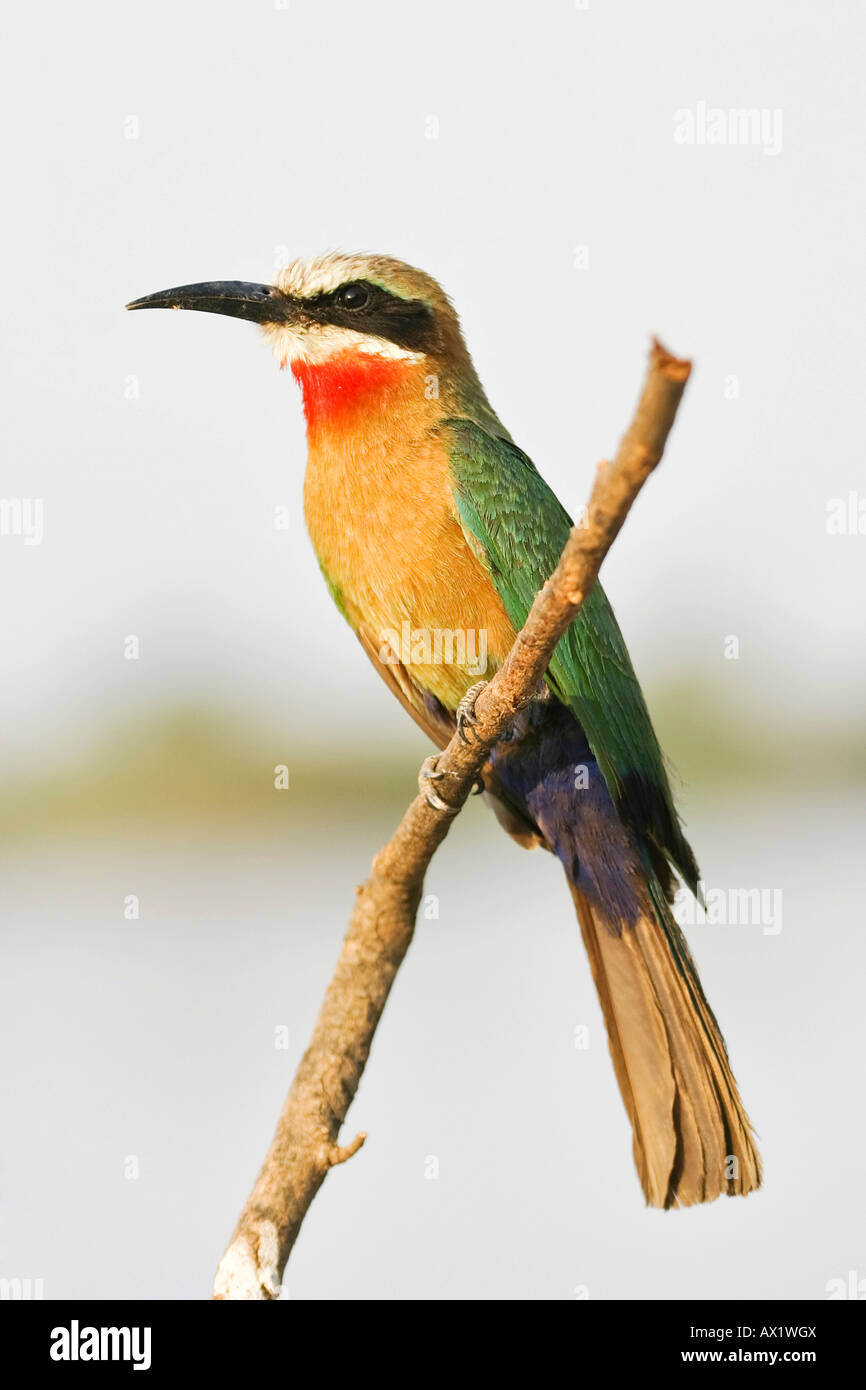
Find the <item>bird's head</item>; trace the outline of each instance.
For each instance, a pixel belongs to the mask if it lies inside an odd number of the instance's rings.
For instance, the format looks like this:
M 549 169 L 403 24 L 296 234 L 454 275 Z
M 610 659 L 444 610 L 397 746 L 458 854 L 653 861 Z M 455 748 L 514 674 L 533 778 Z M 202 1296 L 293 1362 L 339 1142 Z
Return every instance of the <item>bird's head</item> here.
M 281 365 L 290 365 L 307 393 L 339 374 L 340 390 L 345 397 L 349 377 L 360 383 L 382 381 L 414 365 L 420 378 L 442 375 L 452 391 L 468 388 L 481 393 L 455 312 L 445 292 L 430 275 L 387 256 L 331 253 L 303 261 L 296 261 L 278 272 L 272 285 L 230 281 L 203 282 L 158 292 L 130 302 L 129 309 L 154 308 L 191 309 L 241 318 L 260 325 Z

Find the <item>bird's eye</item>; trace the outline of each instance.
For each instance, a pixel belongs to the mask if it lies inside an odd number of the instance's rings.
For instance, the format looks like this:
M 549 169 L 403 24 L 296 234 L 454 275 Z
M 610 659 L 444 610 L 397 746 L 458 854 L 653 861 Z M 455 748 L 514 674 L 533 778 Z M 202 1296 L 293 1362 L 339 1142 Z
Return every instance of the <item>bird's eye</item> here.
M 354 282 L 342 286 L 336 291 L 335 302 L 344 309 L 355 311 L 363 309 L 370 302 L 370 291 L 364 283 Z

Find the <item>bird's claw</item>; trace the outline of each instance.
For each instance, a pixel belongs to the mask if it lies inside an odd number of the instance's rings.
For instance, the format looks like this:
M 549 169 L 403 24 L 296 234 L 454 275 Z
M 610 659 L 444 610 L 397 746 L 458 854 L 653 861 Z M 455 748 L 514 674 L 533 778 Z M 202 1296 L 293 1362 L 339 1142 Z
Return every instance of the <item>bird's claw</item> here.
M 419 773 L 419 789 L 423 792 L 428 789 L 423 786 L 424 781 L 440 780 L 445 774 L 438 769 L 438 755 L 432 755 L 425 759 Z
M 452 815 L 456 815 L 460 809 L 445 803 L 430 786 L 425 784 L 441 779 L 445 774 L 438 769 L 438 755 L 432 755 L 425 760 L 420 769 L 418 783 L 420 792 L 424 797 L 428 805 L 437 810 Z
M 471 741 L 467 736 L 466 730 L 472 728 L 478 720 L 475 714 L 475 704 L 479 695 L 489 682 L 481 680 L 469 688 L 459 702 L 456 713 L 456 723 L 457 731 L 462 741 L 467 744 Z

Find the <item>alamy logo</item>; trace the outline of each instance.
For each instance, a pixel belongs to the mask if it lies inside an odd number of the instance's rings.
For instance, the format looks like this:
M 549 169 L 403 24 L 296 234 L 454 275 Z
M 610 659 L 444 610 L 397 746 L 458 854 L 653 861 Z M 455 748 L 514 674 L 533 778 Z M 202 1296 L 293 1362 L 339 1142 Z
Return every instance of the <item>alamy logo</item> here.
M 134 1370 L 148 1370 L 151 1365 L 151 1327 L 80 1327 L 78 1319 L 73 1319 L 69 1327 L 55 1327 L 51 1334 L 50 1357 L 56 1361 L 132 1361 Z
M 0 1282 L 0 1301 L 19 1301 L 42 1300 L 44 1296 L 44 1282 L 42 1278 L 13 1278 L 1 1277 Z
M 723 108 L 710 106 L 704 101 L 698 101 L 694 109 L 682 108 L 674 112 L 674 142 L 679 145 L 700 146 L 752 146 L 761 148 L 766 156 L 777 156 L 782 150 L 782 111 L 778 108 Z
M 866 1278 L 861 1278 L 857 1270 L 849 1270 L 845 1279 L 839 1277 L 828 1280 L 825 1286 L 826 1295 L 829 1301 L 842 1300 L 848 1300 L 861 1301 L 866 1300 Z
M 704 880 L 699 880 L 697 900 L 687 888 L 681 888 L 675 895 L 672 907 L 674 918 L 679 926 L 708 925 L 760 926 L 764 935 L 777 936 L 782 930 L 782 889 L 736 888 L 708 888 Z
M 22 539 L 24 545 L 31 546 L 41 545 L 44 535 L 44 509 L 43 498 L 0 498 L 0 537 L 17 537 Z
M 379 660 L 382 664 L 423 665 L 453 665 L 474 675 L 483 675 L 487 669 L 487 631 L 483 629 L 442 629 L 412 628 L 409 622 L 404 620 L 399 631 L 385 628 L 380 634 Z

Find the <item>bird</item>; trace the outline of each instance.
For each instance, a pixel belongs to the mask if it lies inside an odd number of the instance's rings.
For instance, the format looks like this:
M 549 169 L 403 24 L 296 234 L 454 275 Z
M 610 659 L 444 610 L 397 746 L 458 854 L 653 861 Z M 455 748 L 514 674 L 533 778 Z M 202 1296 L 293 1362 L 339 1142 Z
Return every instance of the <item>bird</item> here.
M 387 686 L 440 751 L 458 730 L 469 737 L 480 676 L 499 669 L 568 539 L 572 520 L 533 463 L 514 441 L 486 397 L 451 300 L 434 277 L 388 255 L 332 252 L 288 263 L 267 283 L 210 280 L 145 295 L 125 307 L 193 310 L 235 317 L 258 325 L 281 367 L 289 367 L 301 390 L 308 452 L 303 491 L 306 526 L 329 593 Z M 752 1192 L 762 1183 L 761 1161 L 723 1039 L 672 906 L 679 881 L 698 894 L 699 870 L 675 806 L 663 756 L 617 620 L 598 581 L 555 650 L 536 695 L 490 752 L 481 777 L 485 797 L 505 830 L 524 848 L 544 847 L 560 860 L 574 904 L 606 1027 L 612 1062 L 632 1131 L 634 1160 L 647 1206 L 670 1209 Z M 435 753 L 426 770 L 435 779 Z

